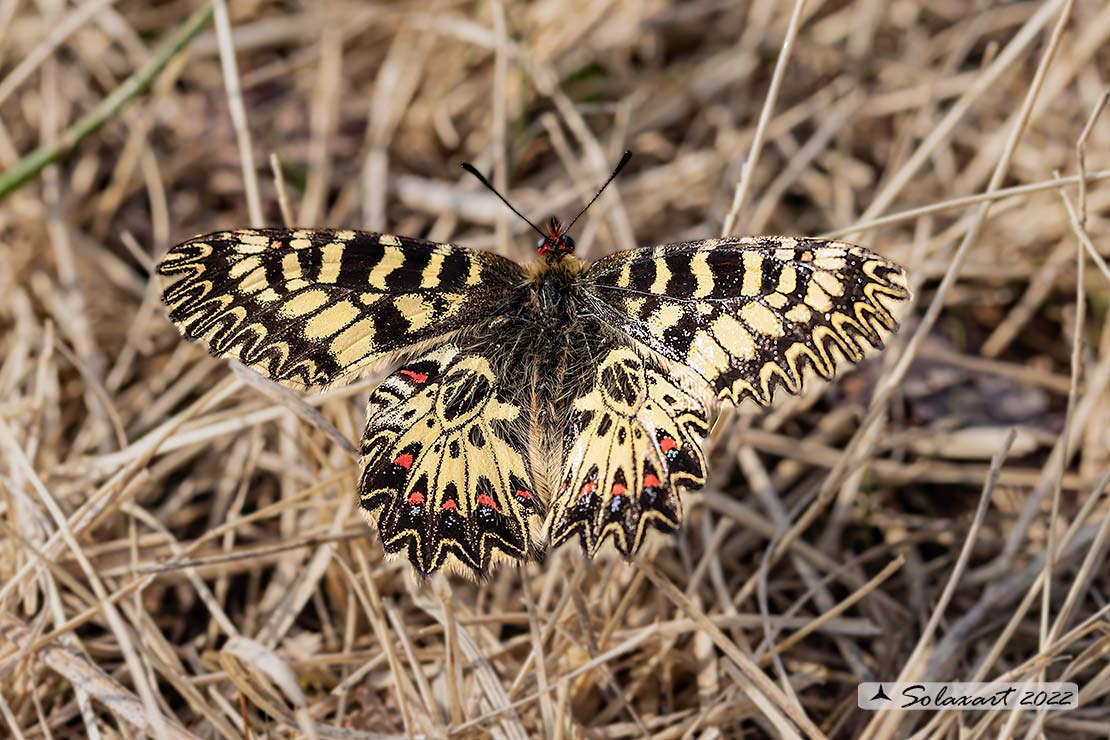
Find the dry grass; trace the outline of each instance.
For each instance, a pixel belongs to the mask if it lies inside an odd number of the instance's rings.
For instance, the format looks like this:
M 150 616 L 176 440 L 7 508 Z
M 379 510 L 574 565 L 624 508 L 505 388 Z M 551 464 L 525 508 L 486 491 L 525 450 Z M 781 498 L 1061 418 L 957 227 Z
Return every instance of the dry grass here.
M 0 732 L 17 737 L 244 737 L 369 737 L 956 737 L 1106 737 L 1110 732 L 1110 581 L 1106 565 L 1110 428 L 1110 115 L 1096 116 L 1110 79 L 1110 7 L 1099 0 L 995 3 L 952 1 L 555 2 L 275 3 L 259 0 L 157 3 L 0 0 L 0 183 L 30 179 L 0 202 Z M 568 550 L 478 584 L 442 575 L 417 583 L 406 563 L 388 559 L 355 512 L 356 464 L 343 440 L 357 440 L 372 379 L 300 401 L 242 377 L 180 338 L 164 317 L 148 272 L 167 246 L 196 232 L 255 223 L 363 227 L 458 241 L 525 259 L 532 243 L 526 228 L 458 168 L 473 160 L 537 219 L 574 209 L 626 147 L 637 155 L 576 236 L 586 255 L 722 232 L 846 235 L 908 265 L 918 299 L 890 351 L 834 384 L 760 412 L 725 413 L 714 430 L 710 489 L 686 498 L 686 525 L 674 540 L 657 539 L 633 566 L 607 557 L 586 565 Z M 1080 710 L 1056 713 L 864 713 L 855 707 L 857 681 L 1069 679 L 1082 687 Z

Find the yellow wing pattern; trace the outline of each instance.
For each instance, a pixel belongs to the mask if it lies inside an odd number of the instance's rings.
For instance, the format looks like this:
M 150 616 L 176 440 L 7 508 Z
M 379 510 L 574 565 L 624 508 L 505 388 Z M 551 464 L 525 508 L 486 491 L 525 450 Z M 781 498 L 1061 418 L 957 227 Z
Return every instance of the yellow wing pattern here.
M 404 553 L 421 575 L 445 566 L 481 577 L 499 560 L 529 560 L 545 541 L 555 546 L 574 540 L 592 557 L 610 540 L 626 558 L 638 552 L 650 528 L 670 532 L 681 524 L 681 491 L 703 487 L 707 468 L 702 448 L 715 400 L 770 402 L 778 386 L 798 394 L 807 368 L 828 379 L 841 361 L 856 362 L 897 326 L 893 309 L 910 296 L 902 268 L 864 248 L 841 242 L 777 237 L 715 239 L 618 252 L 588 266 L 572 256 L 521 267 L 497 255 L 447 244 L 357 231 L 263 229 L 220 232 L 197 237 L 172 248 L 158 267 L 171 319 L 188 338 L 203 342 L 214 355 L 236 359 L 275 380 L 299 387 L 328 386 L 388 357 L 407 358 L 372 394 L 361 452 L 360 496 L 363 514 L 376 524 L 387 553 Z

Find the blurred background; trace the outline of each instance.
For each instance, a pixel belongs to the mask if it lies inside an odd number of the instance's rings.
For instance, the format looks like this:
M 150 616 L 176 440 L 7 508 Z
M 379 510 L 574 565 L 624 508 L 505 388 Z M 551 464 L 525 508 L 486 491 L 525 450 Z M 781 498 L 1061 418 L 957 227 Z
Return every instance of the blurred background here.
M 1110 583 L 1105 565 L 1110 461 L 1110 185 L 1110 113 L 1098 114 L 1110 82 L 1110 6 L 1100 0 L 994 2 L 882 0 L 360 2 L 0 0 L 0 728 L 13 737 L 560 737 L 625 738 L 809 737 L 1098 736 L 1110 735 Z M 533 220 L 575 213 L 627 148 L 635 157 L 574 234 L 582 255 L 721 234 L 829 235 L 861 243 L 907 266 L 916 298 L 886 352 L 803 396 L 721 414 L 711 437 L 708 489 L 685 497 L 685 526 L 675 538 L 656 536 L 633 565 L 609 554 L 589 563 L 566 547 L 521 568 L 503 567 L 481 584 L 441 573 L 422 583 L 403 560 L 388 559 L 356 511 L 357 462 L 339 440 L 358 440 L 375 377 L 304 399 L 249 380 L 179 336 L 166 319 L 150 271 L 167 247 L 200 231 L 268 225 L 362 228 L 467 244 L 528 260 L 535 236 L 459 166 L 471 160 Z M 1049 713 L 871 713 L 856 709 L 857 682 L 905 680 L 1070 680 L 1081 686 L 1079 710 Z

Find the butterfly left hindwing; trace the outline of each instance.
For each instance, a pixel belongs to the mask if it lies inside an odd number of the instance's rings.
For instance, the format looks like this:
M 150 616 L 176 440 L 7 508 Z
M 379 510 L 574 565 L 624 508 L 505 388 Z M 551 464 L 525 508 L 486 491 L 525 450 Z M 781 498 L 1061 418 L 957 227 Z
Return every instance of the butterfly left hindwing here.
M 415 569 L 426 575 L 445 564 L 462 566 L 475 575 L 482 575 L 496 558 L 528 559 L 534 546 L 532 528 L 542 509 L 526 460 L 524 409 L 511 393 L 514 388 L 492 362 L 489 342 L 460 347 L 454 344 L 443 344 L 411 360 L 383 381 L 369 399 L 369 420 L 361 448 L 363 469 L 359 490 L 364 514 L 376 513 L 379 533 L 387 553 L 405 550 Z
M 563 473 L 558 489 L 554 491 L 547 526 L 553 547 L 576 537 L 587 554 L 593 556 L 608 537 L 627 558 L 639 549 L 649 525 L 668 533 L 679 527 L 681 516 L 680 489 L 698 489 L 705 483 L 705 461 L 701 446 L 708 427 L 708 410 L 704 401 L 664 365 L 642 353 L 631 344 L 617 343 L 606 347 L 575 350 L 589 358 L 579 364 L 592 368 L 569 408 L 565 434 Z

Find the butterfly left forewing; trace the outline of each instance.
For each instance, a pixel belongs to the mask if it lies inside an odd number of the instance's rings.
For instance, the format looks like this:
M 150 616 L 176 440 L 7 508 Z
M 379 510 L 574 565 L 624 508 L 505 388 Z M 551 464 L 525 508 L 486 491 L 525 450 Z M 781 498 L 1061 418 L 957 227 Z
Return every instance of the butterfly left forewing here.
M 519 267 L 510 260 L 491 253 L 404 237 L 349 230 L 297 229 L 254 229 L 211 233 L 196 237 L 170 249 L 158 266 L 171 319 L 186 337 L 204 343 L 214 355 L 238 360 L 274 380 L 298 387 L 324 387 L 351 376 L 386 356 L 429 342 L 475 323 L 475 316 L 489 317 L 500 300 L 523 278 Z
M 628 343 L 618 341 L 607 345 L 577 348 L 580 358 L 573 358 L 570 364 L 589 369 L 570 381 L 572 394 L 567 411 L 562 474 L 552 498 L 546 526 L 552 546 L 577 539 L 586 553 L 592 556 L 610 537 L 619 551 L 629 557 L 639 549 L 650 526 L 668 533 L 678 527 L 681 517 L 680 489 L 698 489 L 705 483 L 706 467 L 701 445 L 708 428 L 708 408 L 700 393 L 657 359 Z
M 594 263 L 585 279 L 586 293 L 596 314 L 636 341 L 699 374 L 719 398 L 737 403 L 748 397 L 763 405 L 770 402 L 777 386 L 798 394 L 807 366 L 826 379 L 835 374 L 839 357 L 857 363 L 869 347 L 881 347 L 884 335 L 897 327 L 893 309 L 910 295 L 900 266 L 863 248 L 842 242 L 781 237 L 747 237 L 682 243 L 616 253 Z
M 369 521 L 373 513 L 386 552 L 404 552 L 418 572 L 425 575 L 445 565 L 480 577 L 498 559 L 518 560 L 530 557 L 534 544 L 533 529 L 542 511 L 528 463 L 524 401 L 529 390 L 507 380 L 488 341 L 461 345 L 446 343 L 421 354 L 390 375 L 371 395 L 369 419 L 361 448 L 363 469 L 360 485 L 361 508 Z

